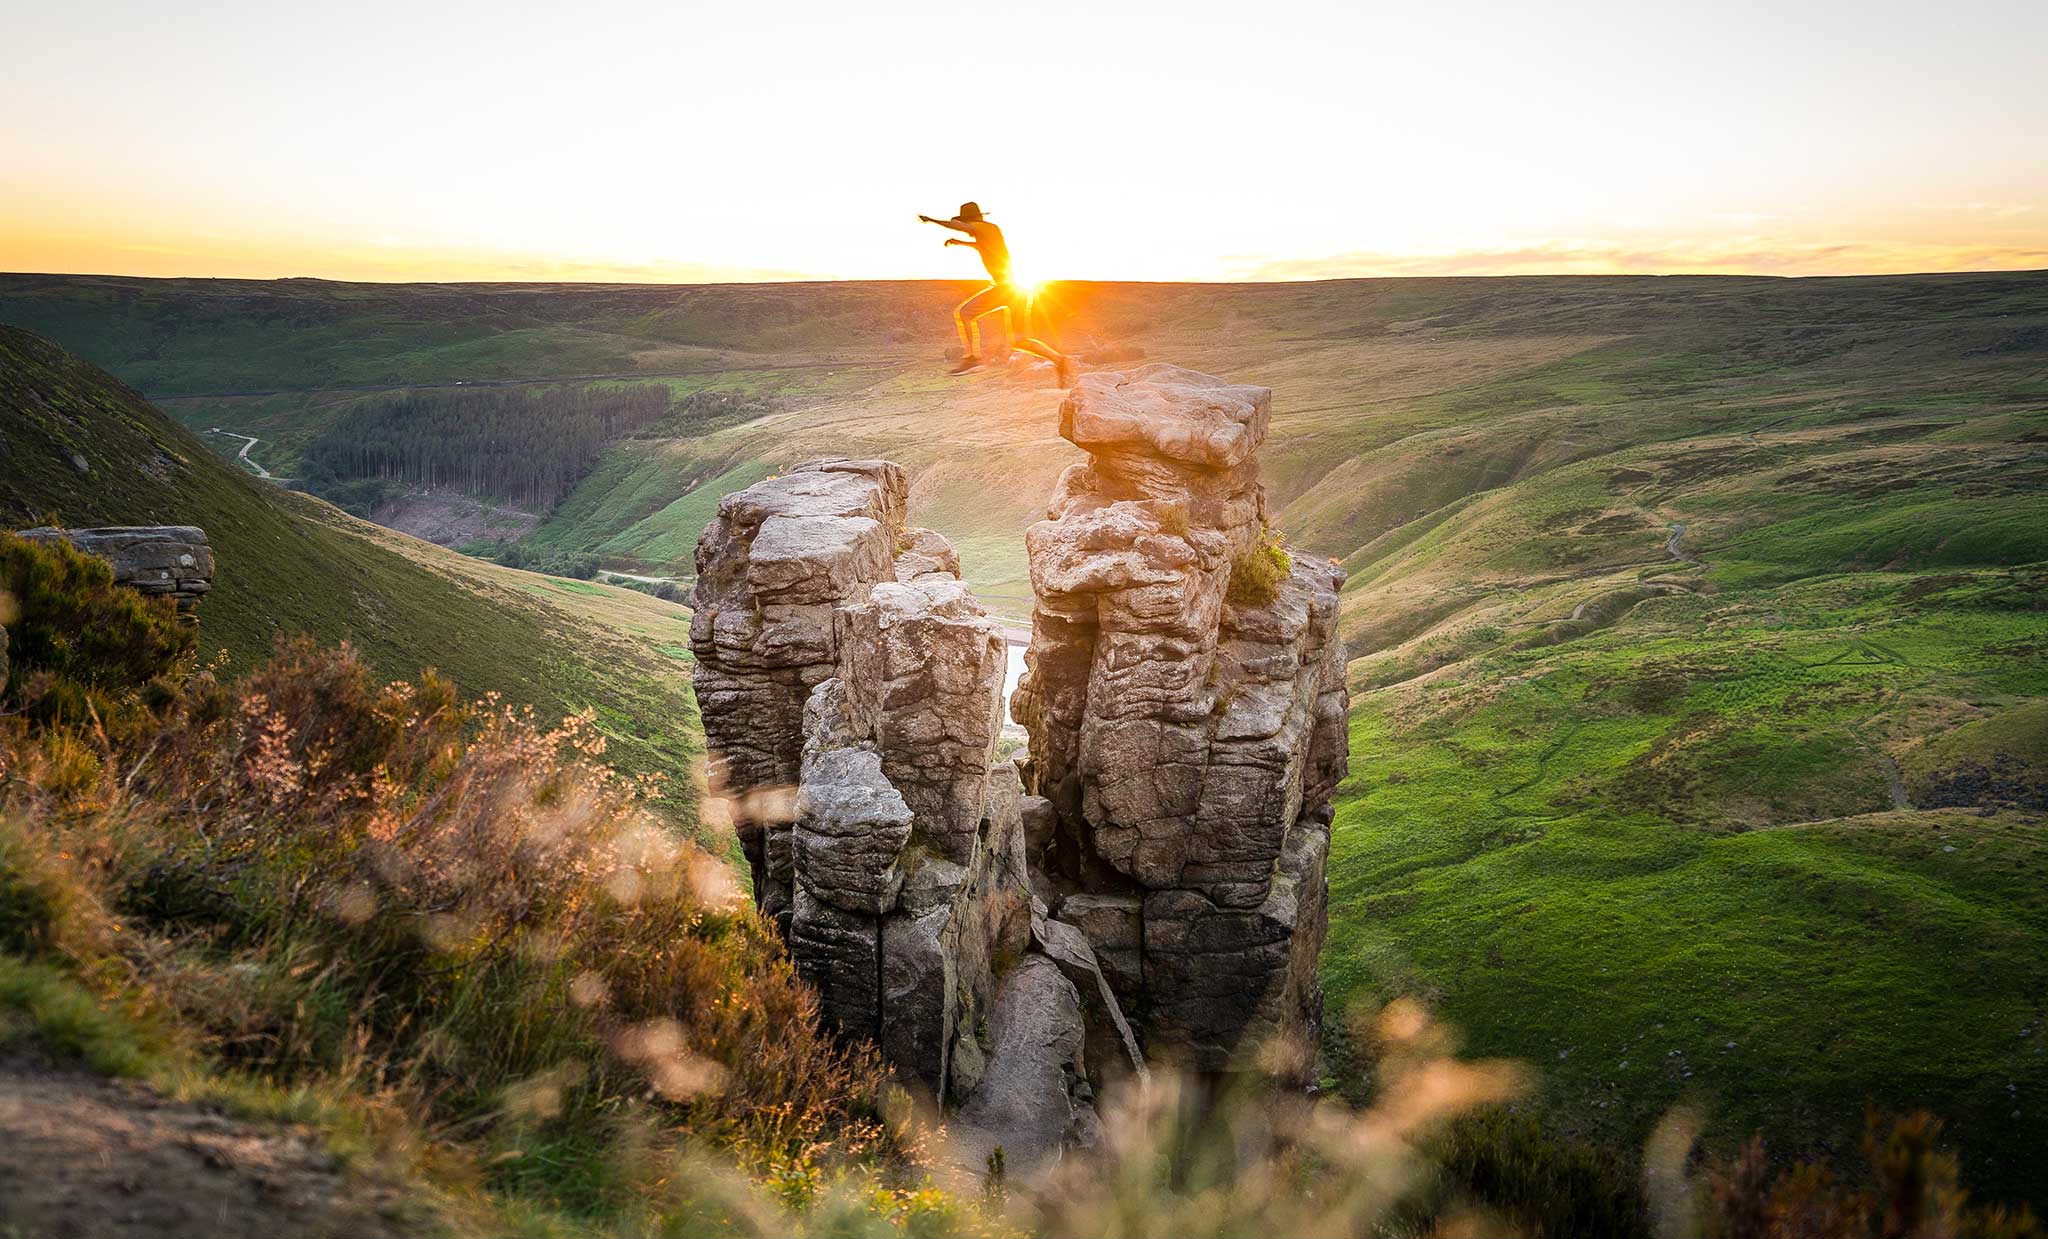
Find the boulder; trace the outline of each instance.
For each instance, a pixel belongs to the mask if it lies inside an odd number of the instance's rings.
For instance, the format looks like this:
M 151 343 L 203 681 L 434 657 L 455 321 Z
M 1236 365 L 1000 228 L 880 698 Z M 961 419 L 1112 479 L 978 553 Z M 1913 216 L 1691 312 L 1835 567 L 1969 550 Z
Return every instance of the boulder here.
M 958 553 L 944 537 L 933 530 L 913 527 L 905 530 L 900 542 L 900 549 L 894 563 L 895 578 L 906 583 L 928 575 L 957 578 L 960 570 Z
M 991 1041 L 987 1069 L 975 1091 L 960 1108 L 952 1133 L 960 1162 L 971 1168 L 987 1166 L 997 1148 L 1001 1148 L 1005 1174 L 1028 1178 L 1049 1170 L 1077 1136 L 1091 1127 L 1094 1116 L 1091 1104 L 1074 1096 L 1085 1080 L 1083 1051 L 1085 1032 L 1079 994 L 1056 963 L 1044 955 L 1027 955 L 1003 977 L 988 1019 Z
M 19 536 L 32 541 L 68 541 L 80 551 L 106 559 L 112 568 L 115 582 L 147 595 L 169 595 L 189 618 L 198 599 L 211 590 L 215 571 L 214 559 L 207 536 L 201 528 L 186 526 L 146 526 L 73 529 L 39 527 L 20 531 Z

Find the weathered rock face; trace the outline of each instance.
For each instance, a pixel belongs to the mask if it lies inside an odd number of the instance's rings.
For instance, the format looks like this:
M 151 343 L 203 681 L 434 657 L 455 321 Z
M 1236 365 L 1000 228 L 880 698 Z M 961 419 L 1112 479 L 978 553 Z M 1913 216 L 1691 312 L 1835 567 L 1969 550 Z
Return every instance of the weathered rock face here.
M 838 671 L 834 611 L 847 601 L 863 601 L 874 583 L 892 581 L 907 492 L 903 470 L 889 461 L 814 461 L 727 497 L 697 545 L 691 643 L 697 663 L 695 686 L 711 755 L 711 782 L 729 801 L 763 909 L 787 930 L 792 907 L 790 828 L 803 751 L 803 712 L 811 691 Z
M 993 761 L 1003 713 L 1004 646 L 999 629 L 957 577 L 958 556 L 942 536 L 903 526 L 904 482 L 900 468 L 885 462 L 824 461 L 807 464 L 727 498 L 700 542 L 692 642 L 699 664 L 696 684 L 719 790 L 732 801 L 762 908 L 782 925 L 797 969 L 820 992 L 824 1017 L 843 1032 L 874 1039 L 897 1065 L 942 1100 L 965 1101 L 980 1086 L 994 1042 L 986 1014 L 996 997 L 999 973 L 1032 949 L 1032 900 L 1024 859 L 1026 810 L 1046 814 L 1025 797 L 1014 764 Z
M 1005 645 L 999 630 L 967 588 L 950 574 L 929 570 L 906 582 L 889 582 L 873 587 L 865 602 L 841 607 L 835 621 L 852 724 L 858 734 L 875 738 L 884 773 L 912 808 L 918 838 L 938 856 L 962 865 L 972 863 L 990 778 L 990 761 L 1002 724 Z
M 116 584 L 126 586 L 145 595 L 171 595 L 185 624 L 196 624 L 196 602 L 213 587 L 214 560 L 205 531 L 195 526 L 71 528 L 39 527 L 18 531 L 17 536 L 36 542 L 66 541 L 83 552 L 108 560 Z M 0 627 L 0 691 L 4 691 L 9 681 L 8 633 Z
M 992 1045 L 989 1070 L 982 1084 L 960 1109 L 958 1129 L 962 1160 L 971 1166 L 986 1163 L 996 1148 L 1002 1147 L 1007 1172 L 1031 1176 L 1055 1162 L 1067 1148 L 1091 1145 L 1095 1118 L 1084 1072 L 1084 1018 L 1077 988 L 1048 956 L 1034 955 L 1024 958 L 1006 974 L 989 1017 Z
M 1269 420 L 1270 393 L 1163 365 L 1084 378 L 1061 407 L 1061 432 L 1091 455 L 1062 477 L 1048 517 L 1026 533 L 1036 600 L 1034 635 L 1016 711 L 1031 733 L 1029 758 L 997 763 L 1005 651 L 998 627 L 958 578 L 958 555 L 936 532 L 904 528 L 905 476 L 887 461 L 817 461 L 728 497 L 700 540 L 692 640 L 715 789 L 731 801 L 761 906 L 782 927 L 796 968 L 819 991 L 824 1017 L 844 1034 L 868 1038 L 952 1113 L 961 1159 L 974 1168 L 1000 1145 L 1008 1169 L 1030 1174 L 1095 1138 L 1094 1092 L 1146 1071 L 1149 1056 L 1205 1072 L 1233 1069 L 1274 1038 L 1312 1043 L 1321 1014 L 1316 964 L 1323 936 L 1330 794 L 1345 770 L 1344 692 L 1333 569 L 1296 560 L 1284 572 L 1267 538 L 1255 456 Z M 1269 579 L 1258 589 L 1233 580 L 1263 562 Z
M 197 527 L 152 526 L 75 529 L 40 527 L 21 531 L 19 537 L 37 541 L 67 540 L 79 550 L 105 558 L 113 568 L 115 582 L 149 595 L 170 595 L 189 619 L 197 600 L 211 590 L 215 564 L 206 533 Z
M 1312 1042 L 1321 1013 L 1315 970 L 1323 934 L 1330 795 L 1346 769 L 1344 662 L 1334 635 L 1340 574 L 1297 555 L 1273 588 L 1231 587 L 1234 575 L 1279 563 L 1267 536 L 1255 455 L 1270 420 L 1270 392 L 1159 364 L 1126 374 L 1087 374 L 1061 407 L 1061 432 L 1091 457 L 1063 474 L 1047 516 L 1026 533 L 1036 602 L 1034 635 L 1015 711 L 1032 735 L 1026 785 L 1051 801 L 1058 819 L 1044 862 L 1060 897 L 1051 910 L 1089 935 L 1150 1056 L 1204 1071 L 1226 1070 L 1275 1035 Z

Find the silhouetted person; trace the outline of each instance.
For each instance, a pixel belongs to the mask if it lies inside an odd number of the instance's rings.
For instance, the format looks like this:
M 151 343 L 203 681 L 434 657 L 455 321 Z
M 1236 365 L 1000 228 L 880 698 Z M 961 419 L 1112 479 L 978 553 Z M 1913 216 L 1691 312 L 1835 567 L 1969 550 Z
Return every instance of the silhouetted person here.
M 1074 381 L 1073 361 L 1053 347 L 1031 336 L 1032 296 L 1012 281 L 1009 252 L 1000 228 L 985 219 L 977 203 L 962 203 L 958 214 L 949 220 L 920 215 L 919 220 L 965 233 L 969 239 L 947 238 L 945 246 L 967 246 L 976 249 L 993 283 L 964 301 L 953 311 L 964 355 L 952 374 L 966 373 L 982 364 L 978 318 L 1001 309 L 1008 316 L 1013 347 L 1053 362 L 1060 386 L 1071 386 Z

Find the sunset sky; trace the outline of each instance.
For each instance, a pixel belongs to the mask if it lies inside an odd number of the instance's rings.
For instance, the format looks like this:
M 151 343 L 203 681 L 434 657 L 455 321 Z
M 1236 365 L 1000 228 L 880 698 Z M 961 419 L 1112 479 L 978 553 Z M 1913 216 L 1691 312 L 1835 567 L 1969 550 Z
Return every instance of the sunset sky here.
M 1007 231 L 1022 271 L 1041 278 L 1274 279 L 1393 274 L 1737 270 L 1795 274 L 2048 267 L 2048 5 L 2036 0 L 1964 0 L 1940 6 L 1861 2 L 1523 3 L 1020 4 L 869 9 L 843 3 L 699 4 L 630 0 L 548 3 L 41 2 L 0 0 L 8 68 L 0 81 L 0 270 L 363 279 L 698 280 L 974 276 L 974 259 L 914 219 L 976 198 Z

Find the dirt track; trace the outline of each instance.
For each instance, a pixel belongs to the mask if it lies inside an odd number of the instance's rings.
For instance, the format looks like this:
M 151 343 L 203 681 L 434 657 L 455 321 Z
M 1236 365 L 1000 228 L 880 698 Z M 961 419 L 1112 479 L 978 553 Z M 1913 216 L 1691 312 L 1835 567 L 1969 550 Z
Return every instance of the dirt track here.
M 400 1194 L 346 1171 L 303 1130 L 233 1118 L 200 1107 L 166 1100 L 142 1085 L 47 1067 L 22 1058 L 0 1058 L 0 1234 L 13 1239 L 143 1239 L 350 1237 L 381 1239 L 419 1232 L 393 1221 Z

